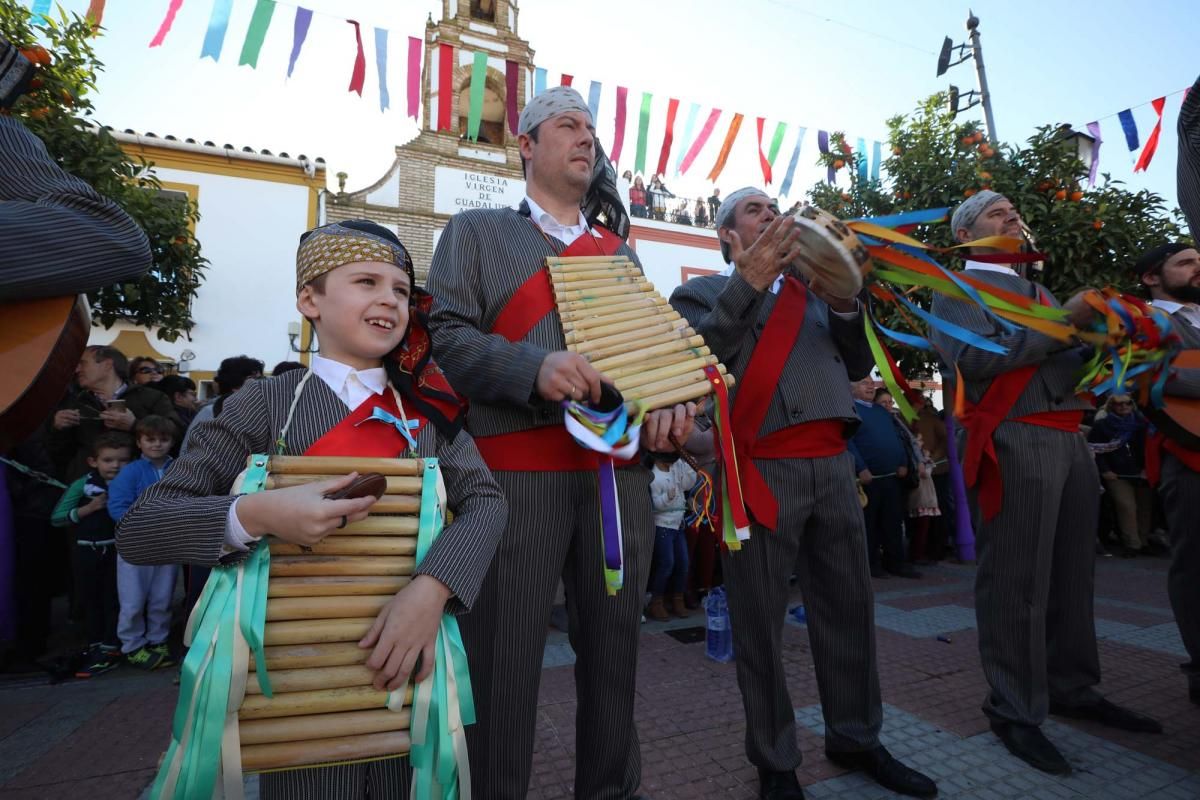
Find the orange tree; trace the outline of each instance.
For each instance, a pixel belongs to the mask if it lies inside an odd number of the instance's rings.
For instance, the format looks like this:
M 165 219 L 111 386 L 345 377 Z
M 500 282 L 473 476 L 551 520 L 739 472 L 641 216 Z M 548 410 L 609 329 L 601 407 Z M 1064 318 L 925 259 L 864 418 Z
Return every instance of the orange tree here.
M 92 96 L 103 65 L 95 57 L 91 42 L 99 32 L 88 19 L 60 12 L 60 18 L 34 16 L 14 0 L 0 0 L 0 35 L 18 47 L 38 68 L 29 90 L 9 111 L 43 141 L 56 163 L 120 205 L 147 232 L 153 257 L 153 268 L 138 281 L 111 285 L 88 295 L 95 320 L 108 327 L 120 319 L 148 327 L 156 326 L 162 339 L 173 341 L 193 327 L 189 306 L 199 287 L 206 263 L 191 230 L 199 216 L 194 203 L 164 193 L 146 161 L 129 159 L 111 134 L 93 120 Z
M 1184 238 L 1178 209 L 1169 210 L 1161 196 L 1147 190 L 1131 191 L 1106 172 L 1091 189 L 1086 187 L 1088 169 L 1063 142 L 1055 126 L 1040 127 L 1023 145 L 990 146 L 976 121 L 956 122 L 947 110 L 945 94 L 932 95 L 911 114 L 888 120 L 890 156 L 883 162 L 887 180 L 861 181 L 856 167 L 867 154 L 852 152 L 841 133 L 831 135 L 830 153 L 821 155 L 820 164 L 835 167 L 839 176 L 848 171 L 849 187 L 819 183 L 808 192 L 811 202 L 844 219 L 939 207 L 953 207 L 983 188 L 1002 193 L 1014 203 L 1033 232 L 1039 251 L 1046 253 L 1045 268 L 1037 278 L 1061 298 L 1089 286 L 1112 286 L 1131 291 L 1136 283 L 1131 267 L 1142 252 L 1166 240 Z M 936 247 L 955 244 L 948 222 L 918 227 L 913 236 Z M 892 350 L 908 371 L 927 373 L 931 356 L 894 344 Z M 939 255 L 939 261 L 951 268 L 962 266 L 957 256 Z M 929 296 L 918 293 L 926 304 Z

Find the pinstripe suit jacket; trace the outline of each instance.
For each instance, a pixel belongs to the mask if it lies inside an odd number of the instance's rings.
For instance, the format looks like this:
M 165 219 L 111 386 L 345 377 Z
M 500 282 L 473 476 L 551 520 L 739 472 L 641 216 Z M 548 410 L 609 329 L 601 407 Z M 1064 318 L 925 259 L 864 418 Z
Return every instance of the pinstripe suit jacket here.
M 1178 202 L 1186 217 L 1194 240 L 1200 238 L 1200 78 L 1198 78 L 1186 96 L 1181 109 L 1177 128 L 1179 144 L 1177 166 L 1177 188 Z
M 1007 419 L 1048 411 L 1085 410 L 1091 407 L 1087 401 L 1076 396 L 1075 390 L 1087 355 L 1086 349 L 1067 345 L 1029 329 L 1020 328 L 1014 333 L 1007 333 L 976 305 L 935 294 L 931 310 L 935 316 L 970 330 L 1009 349 L 1005 355 L 990 353 L 934 331 L 934 342 L 952 357 L 954 363 L 943 369 L 948 387 L 954 380 L 954 366 L 962 374 L 967 399 L 973 403 L 978 402 L 997 376 L 1021 367 L 1037 364 L 1039 368 L 1008 414 Z M 972 277 L 1027 297 L 1035 297 L 1035 284 L 1018 276 L 982 270 L 971 270 Z M 1044 287 L 1039 287 L 1057 308 L 1061 306 Z
M 803 326 L 776 385 L 775 392 L 758 434 L 763 436 L 792 425 L 837 417 L 857 424 L 858 420 L 848 382 L 867 376 L 874 364 L 860 319 L 846 320 L 830 312 L 827 304 L 809 292 Z M 706 276 L 689 280 L 675 290 L 670 302 L 705 339 L 710 349 L 740 382 L 761 334 L 775 306 L 777 295 L 753 288 L 736 271 L 730 276 Z M 737 385 L 732 394 L 736 404 Z
M 557 313 L 547 315 L 519 342 L 510 342 L 500 335 L 488 333 L 513 294 L 531 275 L 544 268 L 544 258 L 560 254 L 567 247 L 559 240 L 547 237 L 526 217 L 512 209 L 478 209 L 461 212 L 450 219 L 439 240 L 428 275 L 427 289 L 435 299 L 430 321 L 436 357 L 455 389 L 471 400 L 466 427 L 475 436 L 490 436 L 561 423 L 562 412 L 558 404 L 544 401 L 535 394 L 536 378 L 543 359 L 550 353 L 567 349 Z M 626 244 L 618 251 L 640 267 L 637 257 Z
M 1200 369 L 1188 368 L 1173 368 L 1171 377 L 1165 387 L 1165 393 L 1183 397 L 1200 398 Z M 1194 326 L 1177 311 L 1172 315 L 1172 324 L 1175 332 L 1179 334 L 1186 349 L 1200 349 L 1200 329 Z
M 243 389 L 229 397 L 220 416 L 194 429 L 188 451 L 176 461 L 169 472 L 142 495 L 117 528 L 117 544 L 120 555 L 134 564 L 219 563 L 229 508 L 236 498 L 228 493 L 251 453 L 272 453 L 304 370 L 298 370 L 273 378 L 248 382 Z M 419 456 L 439 458 L 450 510 L 455 514 L 429 551 L 415 574 L 427 574 L 443 582 L 455 594 L 447 608 L 452 614 L 471 608 L 507 520 L 507 504 L 469 435 L 461 432 L 452 443 L 444 440 L 433 425 L 426 424 L 417 439 Z M 299 455 L 346 416 L 348 408 L 322 380 L 314 378 L 305 385 L 287 436 L 286 455 Z

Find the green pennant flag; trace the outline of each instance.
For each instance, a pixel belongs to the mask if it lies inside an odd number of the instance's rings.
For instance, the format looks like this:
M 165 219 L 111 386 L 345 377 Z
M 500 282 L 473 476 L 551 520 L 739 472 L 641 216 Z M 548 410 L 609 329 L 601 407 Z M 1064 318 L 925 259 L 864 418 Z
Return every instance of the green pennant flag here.
M 786 128 L 786 123 L 778 122 L 770 146 L 768 156 L 768 161 L 773 168 L 785 134 Z
M 652 97 L 651 93 L 643 92 L 639 121 L 639 130 L 634 171 L 645 175 L 645 164 Z
M 239 59 L 238 65 L 247 64 L 256 69 L 258 59 L 276 4 L 275 0 L 257 0 Z
M 474 58 L 471 75 L 470 88 L 470 103 L 468 115 L 467 134 L 470 139 L 474 141 L 478 140 L 483 104 L 487 65 L 487 53 L 479 51 L 474 53 Z

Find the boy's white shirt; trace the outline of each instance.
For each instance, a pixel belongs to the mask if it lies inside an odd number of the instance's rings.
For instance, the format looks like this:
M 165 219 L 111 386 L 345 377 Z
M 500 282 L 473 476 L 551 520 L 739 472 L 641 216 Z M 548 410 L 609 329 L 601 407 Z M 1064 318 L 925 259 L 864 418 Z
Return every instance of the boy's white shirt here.
M 314 354 L 310 368 L 313 374 L 322 380 L 349 409 L 355 409 L 372 396 L 381 395 L 387 387 L 386 371 L 381 367 L 364 370 L 357 370 L 341 362 Z M 260 538 L 247 533 L 236 513 L 238 499 L 231 505 L 228 513 L 222 555 L 237 551 L 248 550 L 249 545 Z

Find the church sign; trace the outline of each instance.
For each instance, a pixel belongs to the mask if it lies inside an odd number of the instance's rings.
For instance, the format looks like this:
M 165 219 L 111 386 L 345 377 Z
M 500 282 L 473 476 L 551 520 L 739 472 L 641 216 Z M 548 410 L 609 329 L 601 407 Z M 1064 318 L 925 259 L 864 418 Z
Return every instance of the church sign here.
M 525 195 L 525 183 L 517 179 L 489 174 L 472 169 L 465 170 L 439 166 L 435 173 L 434 212 L 441 214 L 454 214 L 460 211 L 476 208 L 516 208 Z

